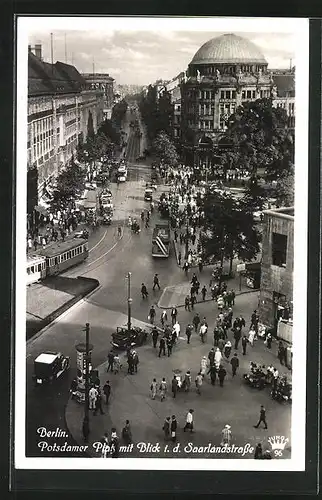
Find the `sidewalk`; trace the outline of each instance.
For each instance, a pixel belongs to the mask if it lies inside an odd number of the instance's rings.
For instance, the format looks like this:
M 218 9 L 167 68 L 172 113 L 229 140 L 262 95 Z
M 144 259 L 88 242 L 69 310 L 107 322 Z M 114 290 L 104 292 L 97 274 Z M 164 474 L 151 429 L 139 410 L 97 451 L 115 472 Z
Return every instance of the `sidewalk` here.
M 199 369 L 201 357 L 207 355 L 212 345 L 212 335 L 207 339 L 207 343 L 202 344 L 198 336 L 193 333 L 190 346 L 180 337 L 172 355 L 159 357 L 151 345 L 146 345 L 138 349 L 140 361 L 137 375 L 127 375 L 127 365 L 122 354 L 122 368 L 119 374 L 106 373 L 106 362 L 97 367 L 102 387 L 106 380 L 110 380 L 112 391 L 108 407 L 103 405 L 104 415 L 90 416 L 90 436 L 88 452 L 91 457 L 100 457 L 100 452 L 93 447 L 93 443 L 100 441 L 105 431 L 110 434 L 111 427 L 116 427 L 119 437 L 126 419 L 130 419 L 134 445 L 133 450 L 122 448 L 119 456 L 135 458 L 139 457 L 170 458 L 178 455 L 164 452 L 164 439 L 162 426 L 166 416 L 176 415 L 178 422 L 178 441 L 182 449 L 189 443 L 199 446 L 215 445 L 219 446 L 221 439 L 221 430 L 228 422 L 232 427 L 232 443 L 238 446 L 243 446 L 248 442 L 253 448 L 260 441 L 265 449 L 270 447 L 266 438 L 276 435 L 283 435 L 289 438 L 288 448 L 284 450 L 283 458 L 290 458 L 291 441 L 290 430 L 291 405 L 280 405 L 270 398 L 268 389 L 260 391 L 250 388 L 244 384 L 242 374 L 248 372 L 250 361 L 276 365 L 281 373 L 290 373 L 287 369 L 277 363 L 275 344 L 270 352 L 260 339 L 256 342 L 253 348 L 249 347 L 246 356 L 242 356 L 240 347 L 238 355 L 241 364 L 237 375 L 233 380 L 229 361 L 222 361 L 228 373 L 223 388 L 211 385 L 206 375 L 200 396 L 195 393 L 194 380 Z M 82 427 L 84 407 L 73 400 L 68 401 L 65 417 L 68 429 L 77 443 L 83 444 Z M 171 396 L 171 383 L 174 373 L 184 374 L 187 369 L 191 369 L 192 385 L 190 393 L 178 393 L 176 399 Z M 161 402 L 158 394 L 155 400 L 151 400 L 149 392 L 150 384 L 154 377 L 159 383 L 162 377 L 166 377 L 168 384 L 168 393 L 165 401 Z M 235 454 L 224 456 L 206 452 L 197 454 L 181 453 L 180 458 L 253 458 L 253 453 L 242 457 Z M 194 407 L 195 434 L 183 433 L 186 411 Z M 262 403 L 267 410 L 268 430 L 252 428 L 258 419 L 259 408 Z M 143 454 L 138 451 L 137 443 L 160 444 L 160 451 L 156 453 L 148 452 Z M 245 311 L 245 301 L 243 295 L 236 298 L 235 315 Z M 247 301 L 252 308 L 258 297 L 249 297 Z
M 72 278 L 61 276 L 48 277 L 42 283 L 34 283 L 27 287 L 26 294 L 26 338 L 29 339 L 53 321 L 64 312 L 99 286 L 99 282 L 95 279 L 82 277 Z

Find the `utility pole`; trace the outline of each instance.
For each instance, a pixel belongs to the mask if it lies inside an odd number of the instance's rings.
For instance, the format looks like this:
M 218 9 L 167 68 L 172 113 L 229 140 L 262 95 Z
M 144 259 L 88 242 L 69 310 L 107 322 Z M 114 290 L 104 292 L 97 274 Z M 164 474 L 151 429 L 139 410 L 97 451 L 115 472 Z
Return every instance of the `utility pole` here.
M 131 272 L 128 272 L 127 277 L 126 277 L 128 281 L 128 331 L 130 334 L 131 328 L 131 306 L 132 302 L 131 293 Z
M 90 324 L 86 322 L 85 329 L 86 334 L 85 347 L 85 404 L 84 411 L 83 432 L 85 441 L 87 441 L 90 430 L 89 427 L 89 349 L 89 342 Z

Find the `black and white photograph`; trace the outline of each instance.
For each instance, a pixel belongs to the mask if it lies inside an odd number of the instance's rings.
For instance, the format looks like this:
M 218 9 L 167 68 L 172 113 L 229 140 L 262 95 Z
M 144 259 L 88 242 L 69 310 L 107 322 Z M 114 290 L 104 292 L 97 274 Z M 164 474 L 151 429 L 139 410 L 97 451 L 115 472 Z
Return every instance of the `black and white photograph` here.
M 14 463 L 17 469 L 94 469 L 304 471 L 305 463 L 307 296 L 306 275 L 307 245 L 309 26 L 308 19 L 202 17 L 20 17 L 17 24 L 17 113 L 15 411 Z

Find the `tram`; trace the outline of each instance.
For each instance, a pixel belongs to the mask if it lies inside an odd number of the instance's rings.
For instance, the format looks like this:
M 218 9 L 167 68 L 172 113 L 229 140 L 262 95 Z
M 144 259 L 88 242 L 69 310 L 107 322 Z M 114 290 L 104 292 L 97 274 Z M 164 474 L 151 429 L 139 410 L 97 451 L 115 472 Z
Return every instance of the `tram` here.
M 52 243 L 46 248 L 40 249 L 32 255 L 29 255 L 27 259 L 27 284 L 38 282 L 47 277 L 57 275 L 69 268 L 74 266 L 85 260 L 88 256 L 88 242 L 77 238 Z

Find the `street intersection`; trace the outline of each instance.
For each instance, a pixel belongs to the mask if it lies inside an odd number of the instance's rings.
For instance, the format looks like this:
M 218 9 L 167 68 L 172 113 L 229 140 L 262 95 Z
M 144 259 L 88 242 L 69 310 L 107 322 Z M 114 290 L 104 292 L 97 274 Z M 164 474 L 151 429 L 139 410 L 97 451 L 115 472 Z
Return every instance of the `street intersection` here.
M 177 264 L 173 248 L 169 259 L 153 259 L 151 255 L 151 240 L 154 223 L 158 218 L 156 211 L 151 217 L 150 228 L 142 228 L 140 235 L 134 234 L 127 225 L 128 216 L 135 217 L 140 221 L 140 212 L 150 207 L 144 200 L 145 183 L 150 179 L 150 166 L 145 163 L 137 163 L 136 159 L 143 147 L 139 139 L 132 134 L 128 126 L 129 116 L 123 127 L 129 139 L 126 154 L 129 164 L 128 182 L 119 185 L 111 183 L 115 210 L 112 224 L 109 228 L 99 227 L 89 240 L 90 254 L 85 262 L 65 273 L 66 276 L 85 276 L 98 279 L 101 285 L 88 297 L 80 302 L 39 336 L 27 343 L 27 369 L 26 446 L 27 456 L 39 456 L 37 428 L 41 427 L 66 429 L 71 435 L 70 442 L 80 441 L 84 408 L 68 398 L 71 380 L 76 376 L 76 343 L 84 341 L 84 324 L 90 322 L 90 341 L 93 345 L 92 364 L 94 368 L 98 367 L 101 374 L 101 384 L 105 382 L 104 364 L 111 346 L 111 336 L 116 327 L 125 325 L 127 320 L 127 288 L 126 273 L 131 272 L 132 321 L 138 320 L 146 324 L 150 306 L 156 305 L 158 322 L 162 308 L 180 304 L 190 290 L 189 279 Z M 199 369 L 201 357 L 212 347 L 212 334 L 208 335 L 207 344 L 201 344 L 196 334 L 188 347 L 184 339 L 185 325 L 192 320 L 193 313 L 180 308 L 177 319 L 181 324 L 181 339 L 170 358 L 158 359 L 150 343 L 139 349 L 140 364 L 138 375 L 128 376 L 124 367 L 120 375 L 110 375 L 113 396 L 109 407 L 104 415 L 91 418 L 91 439 L 98 440 L 114 426 L 120 431 L 128 417 L 131 422 L 134 441 L 162 441 L 162 426 L 165 417 L 175 414 L 179 422 L 179 427 L 183 427 L 185 413 L 191 407 L 195 409 L 197 431 L 193 439 L 204 445 L 211 441 L 217 444 L 223 426 L 228 423 L 232 426 L 233 437 L 235 443 L 256 442 L 268 431 L 258 430 L 254 433 L 253 424 L 257 422 L 260 404 L 264 404 L 267 409 L 270 435 L 287 435 L 290 428 L 290 407 L 281 405 L 270 399 L 268 391 L 256 392 L 243 384 L 241 375 L 248 370 L 250 361 L 270 363 L 277 363 L 275 347 L 270 353 L 260 340 L 241 362 L 238 378 L 232 380 L 229 367 L 225 386 L 222 390 L 205 382 L 201 397 L 197 396 L 194 389 L 187 395 L 179 394 L 175 401 L 169 396 L 164 403 L 149 400 L 149 388 L 152 378 L 165 376 L 170 384 L 174 368 L 183 371 L 190 368 L 194 377 Z M 57 350 L 71 357 L 71 370 L 67 377 L 58 381 L 44 392 L 37 391 L 32 384 L 33 361 L 40 352 Z M 234 314 L 242 313 L 249 327 L 249 316 L 258 305 L 258 294 L 253 292 L 237 296 Z M 214 302 L 206 301 L 195 306 L 201 317 L 206 316 L 211 332 L 218 312 Z M 152 291 L 153 277 L 156 272 L 160 277 L 161 291 Z M 142 300 L 140 291 L 142 283 L 146 283 L 149 293 L 149 300 Z M 122 225 L 122 236 L 118 237 L 117 228 Z M 209 280 L 204 282 L 201 274 L 200 282 L 208 287 Z M 159 186 L 156 198 L 164 188 Z M 73 456 L 62 452 L 60 456 Z M 209 274 L 205 267 L 204 276 Z

